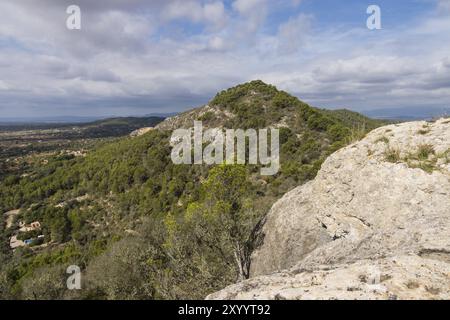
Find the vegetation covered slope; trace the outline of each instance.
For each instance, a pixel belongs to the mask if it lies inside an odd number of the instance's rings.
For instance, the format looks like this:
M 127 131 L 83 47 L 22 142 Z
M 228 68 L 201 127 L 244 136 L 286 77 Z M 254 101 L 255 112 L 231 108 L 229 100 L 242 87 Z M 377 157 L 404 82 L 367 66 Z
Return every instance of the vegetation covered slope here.
M 331 153 L 364 134 L 379 124 L 357 114 L 343 111 L 338 115 L 311 107 L 292 96 L 260 81 L 253 81 L 219 93 L 207 106 L 165 120 L 155 130 L 136 138 L 127 137 L 100 147 L 83 157 L 68 159 L 56 157 L 27 176 L 8 175 L 0 185 L 0 211 L 5 212 L 15 209 L 21 209 L 13 225 L 7 229 L 5 224 L 1 226 L 2 245 L 0 256 L 0 296 L 7 298 L 159 299 L 178 298 L 203 298 L 208 294 L 248 276 L 250 255 L 256 245 L 262 220 L 272 204 L 287 191 L 315 177 L 324 159 Z M 206 166 L 174 165 L 170 158 L 170 130 L 183 126 L 192 127 L 194 120 L 202 120 L 205 127 L 252 128 L 276 127 L 280 129 L 281 169 L 277 175 L 268 177 L 259 176 L 259 166 Z M 40 221 L 44 240 L 11 252 L 7 245 L 8 239 L 17 229 L 18 219 L 25 222 Z M 65 284 L 65 268 L 73 264 L 80 266 L 83 271 L 83 291 L 67 291 Z

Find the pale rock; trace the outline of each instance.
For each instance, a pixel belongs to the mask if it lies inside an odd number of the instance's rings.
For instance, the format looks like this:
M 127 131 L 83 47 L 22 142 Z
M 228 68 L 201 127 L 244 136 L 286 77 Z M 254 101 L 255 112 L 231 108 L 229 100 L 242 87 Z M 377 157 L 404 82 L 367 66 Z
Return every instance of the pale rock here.
M 214 299 L 232 298 L 237 299 L 394 299 L 439 298 L 448 299 L 450 295 L 450 166 L 440 161 L 431 173 L 410 166 L 404 158 L 413 153 L 422 145 L 432 145 L 437 158 L 450 150 L 450 119 L 442 119 L 433 123 L 415 122 L 391 125 L 374 130 L 362 140 L 344 148 L 329 157 L 324 163 L 315 180 L 307 183 L 291 191 L 276 203 L 268 214 L 262 232 L 262 245 L 252 255 L 251 273 L 252 279 L 223 290 L 208 297 Z M 376 290 L 359 279 L 367 268 L 378 268 L 385 280 L 380 282 Z M 403 159 L 397 163 L 387 162 L 386 153 L 387 148 L 396 148 Z

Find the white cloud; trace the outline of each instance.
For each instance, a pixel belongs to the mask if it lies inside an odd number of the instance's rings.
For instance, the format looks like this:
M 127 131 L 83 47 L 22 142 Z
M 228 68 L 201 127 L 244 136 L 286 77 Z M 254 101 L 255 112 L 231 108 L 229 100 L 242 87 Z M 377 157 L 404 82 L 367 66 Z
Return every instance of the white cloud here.
M 251 15 L 261 7 L 266 5 L 266 0 L 236 0 L 233 4 L 233 8 L 239 12 L 240 14 L 247 15 Z
M 244 81 L 259 78 L 291 92 L 317 106 L 364 108 L 415 105 L 450 105 L 450 41 L 448 13 L 439 12 L 422 18 L 417 26 L 372 32 L 365 29 L 316 28 L 317 21 L 313 16 L 297 13 L 267 30 L 267 16 L 279 1 L 255 0 L 237 0 L 227 7 L 222 1 L 208 0 L 199 1 L 161 0 L 148 1 L 140 0 L 123 1 L 113 0 L 102 6 L 97 1 L 79 0 L 83 18 L 81 32 L 72 32 L 65 29 L 65 1 L 43 0 L 39 2 L 28 0 L 13 2 L 0 2 L 1 21 L 0 38 L 0 96 L 2 116 L 15 114 L 18 110 L 46 108 L 80 110 L 81 114 L 96 110 L 113 114 L 118 110 L 131 110 L 149 113 L 149 108 L 157 108 L 161 112 L 191 107 L 207 101 L 217 91 Z M 185 24 L 194 23 L 195 33 L 179 26 Z M 295 5 L 295 1 L 286 0 L 283 5 Z
M 212 50 L 216 50 L 221 51 L 227 48 L 225 41 L 223 38 L 216 36 L 212 38 L 211 38 L 209 42 L 209 46 Z
M 438 8 L 439 10 L 450 11 L 450 0 L 438 0 Z
M 268 10 L 268 0 L 235 0 L 232 5 L 233 9 L 241 15 L 243 19 L 240 21 L 239 28 L 243 33 L 255 33 L 260 27 L 264 22 L 266 18 Z
M 184 18 L 196 23 L 205 22 L 217 28 L 222 28 L 226 25 L 227 17 L 224 5 L 221 1 L 210 2 L 202 4 L 201 2 L 192 0 L 179 0 L 169 2 L 163 12 L 164 17 L 169 20 Z
M 0 90 L 8 90 L 9 88 L 9 86 L 4 81 L 0 80 Z
M 214 24 L 218 27 L 221 28 L 225 27 L 226 23 L 228 19 L 225 9 L 224 4 L 220 1 L 215 1 L 217 2 L 209 3 L 205 4 L 203 8 L 204 19 L 209 22 Z
M 293 53 L 298 51 L 305 42 L 311 30 L 312 16 L 303 14 L 301 14 L 296 17 L 291 18 L 285 23 L 284 23 L 279 26 L 278 35 L 277 37 L 279 41 L 278 48 L 280 52 L 285 53 Z

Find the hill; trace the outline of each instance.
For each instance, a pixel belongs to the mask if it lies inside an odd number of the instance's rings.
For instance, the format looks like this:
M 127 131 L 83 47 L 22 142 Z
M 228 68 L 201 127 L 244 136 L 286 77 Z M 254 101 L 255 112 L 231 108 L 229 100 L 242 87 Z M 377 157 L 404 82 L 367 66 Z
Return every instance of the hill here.
M 332 124 L 341 125 L 353 129 L 365 127 L 368 131 L 389 122 L 371 119 L 358 113 L 343 109 L 334 111 L 316 108 L 312 107 L 283 91 L 279 91 L 276 87 L 257 80 L 234 87 L 219 93 L 206 105 L 168 118 L 156 127 L 165 130 L 171 130 L 184 127 L 192 127 L 193 120 L 201 120 L 206 127 L 246 128 L 285 127 L 294 130 L 306 130 L 321 131 L 332 130 Z
M 261 224 L 271 205 L 286 192 L 314 178 L 324 161 L 331 153 L 360 138 L 380 124 L 355 113 L 344 111 L 337 113 L 316 109 L 288 94 L 260 81 L 253 81 L 218 93 L 206 106 L 169 118 L 157 125 L 156 129 L 137 137 L 126 137 L 98 146 L 81 157 L 51 157 L 23 174 L 9 174 L 0 185 L 0 211 L 5 212 L 21 209 L 9 229 L 4 224 L 0 233 L 4 247 L 0 256 L 0 295 L 4 297 L 25 298 L 41 297 L 52 299 L 70 298 L 133 299 L 203 298 L 208 294 L 248 276 L 250 268 L 250 256 L 253 251 Z M 254 128 L 276 127 L 280 129 L 281 171 L 275 176 L 259 176 L 259 165 L 239 166 L 174 165 L 170 158 L 170 136 L 173 129 L 192 126 L 194 120 L 202 120 L 205 127 Z M 64 286 L 65 268 L 73 263 L 82 269 L 85 289 L 80 292 L 68 292 Z M 12 251 L 7 247 L 8 239 L 14 236 L 33 239 L 32 244 Z M 20 221 L 26 224 L 39 220 L 41 227 L 36 232 L 21 235 L 17 228 Z M 110 120 L 115 125 L 122 120 Z M 36 238 L 38 232 L 45 237 Z

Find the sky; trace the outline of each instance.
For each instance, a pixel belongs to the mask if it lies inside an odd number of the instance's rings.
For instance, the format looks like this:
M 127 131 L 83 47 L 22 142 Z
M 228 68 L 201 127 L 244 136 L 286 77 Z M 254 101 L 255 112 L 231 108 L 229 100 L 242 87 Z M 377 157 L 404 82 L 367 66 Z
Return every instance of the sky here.
M 313 106 L 329 108 L 347 108 L 358 111 L 387 108 L 450 107 L 450 0 L 193 0 L 0 0 L 0 118 L 17 117 L 74 116 L 118 116 L 176 112 L 206 104 L 218 91 L 255 79 L 260 79 L 292 94 Z M 81 8 L 81 30 L 70 30 L 66 27 L 67 9 L 72 4 Z M 381 30 L 368 30 L 366 23 L 369 16 L 366 11 L 369 5 L 378 5 L 381 10 Z

